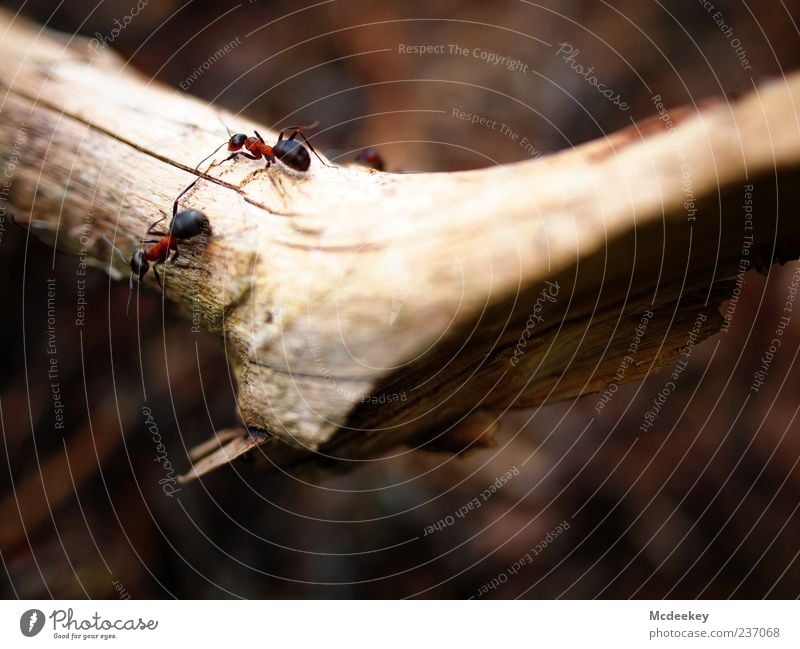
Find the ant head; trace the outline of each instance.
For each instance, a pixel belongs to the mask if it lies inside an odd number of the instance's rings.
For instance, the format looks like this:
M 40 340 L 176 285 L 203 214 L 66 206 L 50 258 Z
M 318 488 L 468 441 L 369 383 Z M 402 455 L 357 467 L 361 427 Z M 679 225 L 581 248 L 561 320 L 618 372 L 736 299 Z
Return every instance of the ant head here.
M 137 250 L 132 257 L 130 261 L 130 266 L 132 273 L 136 275 L 141 281 L 149 269 L 149 264 L 144 255 L 143 250 Z
M 228 142 L 228 151 L 237 151 L 243 147 L 247 139 L 247 135 L 242 133 L 238 133 L 231 136 Z
M 189 239 L 200 234 L 205 229 L 209 227 L 208 219 L 203 212 L 193 209 L 189 209 L 180 212 L 175 217 L 171 225 L 171 232 L 172 236 L 178 239 Z

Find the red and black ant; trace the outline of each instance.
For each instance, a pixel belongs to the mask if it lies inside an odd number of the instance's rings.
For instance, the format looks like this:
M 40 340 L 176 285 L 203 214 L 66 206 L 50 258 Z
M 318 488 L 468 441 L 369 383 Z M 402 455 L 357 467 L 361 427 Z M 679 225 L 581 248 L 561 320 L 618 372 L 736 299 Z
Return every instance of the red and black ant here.
M 198 177 L 178 195 L 173 204 L 172 218 L 168 232 L 154 230 L 167 217 L 162 217 L 148 228 L 145 235 L 156 235 L 158 239 L 146 238 L 142 240 L 140 249 L 136 251 L 130 260 L 125 259 L 123 253 L 106 237 L 108 242 L 131 269 L 130 288 L 127 309 L 128 318 L 130 319 L 130 307 L 133 290 L 133 280 L 135 275 L 141 282 L 151 267 L 160 288 L 165 291 L 160 276 L 157 270 L 157 266 L 164 263 L 169 259 L 170 263 L 175 263 L 179 256 L 178 242 L 192 239 L 205 231 L 211 234 L 211 228 L 207 217 L 200 210 L 192 209 L 177 211 L 179 199 L 195 185 L 200 178 Z
M 302 131 L 313 129 L 318 126 L 318 122 L 304 126 L 293 126 L 282 129 L 279 133 L 277 142 L 274 146 L 267 145 L 258 131 L 254 131 L 255 137 L 240 133 L 234 134 L 226 127 L 230 137 L 228 141 L 222 144 L 211 154 L 202 160 L 197 166 L 198 167 L 206 160 L 212 156 L 221 148 L 226 145 L 228 151 L 233 153 L 221 162 L 234 159 L 240 155 L 252 160 L 265 159 L 267 169 L 278 160 L 295 171 L 304 172 L 309 169 L 311 161 L 309 150 L 318 158 L 323 165 L 331 167 L 317 152 Z M 298 136 L 302 139 L 306 146 L 296 140 Z
M 369 147 L 360 151 L 356 157 L 355 162 L 360 165 L 380 171 L 385 171 L 385 163 L 383 157 L 375 148 Z

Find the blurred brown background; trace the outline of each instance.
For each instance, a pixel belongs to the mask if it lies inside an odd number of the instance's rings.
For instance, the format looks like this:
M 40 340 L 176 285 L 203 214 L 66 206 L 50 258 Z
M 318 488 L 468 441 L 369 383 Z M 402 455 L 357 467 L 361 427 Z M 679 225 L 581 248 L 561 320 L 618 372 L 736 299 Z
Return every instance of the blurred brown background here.
M 83 329 L 73 327 L 77 259 L 56 254 L 5 221 L 0 242 L 3 341 L 0 404 L 3 444 L 0 548 L 3 565 L 0 590 L 5 597 L 470 597 L 495 580 L 486 597 L 796 597 L 800 592 L 800 495 L 797 357 L 800 321 L 792 323 L 763 388 L 742 407 L 785 296 L 794 269 L 774 267 L 768 279 L 748 273 L 730 330 L 695 349 L 688 369 L 651 429 L 639 437 L 641 419 L 668 378 L 663 374 L 623 388 L 592 423 L 597 396 L 506 416 L 498 448 L 463 458 L 403 450 L 325 483 L 307 484 L 283 475 L 264 477 L 241 462 L 181 491 L 178 499 L 165 497 L 158 482 L 165 474 L 141 410 L 145 397 L 176 469 L 187 467 L 185 449 L 236 421 L 234 393 L 223 354 L 213 339 L 188 346 L 184 320 L 149 291 L 141 295 L 139 327 L 124 318 L 127 287 L 93 270 L 88 277 L 89 312 Z M 320 120 L 314 143 L 345 161 L 364 145 L 378 146 L 393 170 L 450 170 L 523 160 L 532 154 L 518 143 L 526 137 L 539 153 L 557 150 L 609 133 L 653 112 L 654 93 L 671 105 L 749 89 L 755 81 L 800 67 L 800 3 L 751 3 L 717 0 L 711 13 L 699 2 L 525 2 L 336 0 L 306 10 L 289 0 L 232 3 L 149 1 L 110 45 L 144 74 L 273 126 Z M 33 0 L 20 13 L 64 32 L 108 37 L 136 4 L 129 0 L 53 3 Z M 56 428 L 49 384 L 47 278 L 55 278 L 58 371 L 66 425 Z M 604 98 L 557 53 L 561 42 L 580 50 L 573 61 L 594 68 L 594 74 L 631 106 L 624 112 Z M 517 138 L 452 117 L 455 108 L 507 124 Z M 456 512 L 509 470 L 520 472 L 461 519 Z M 528 69 L 509 70 L 472 55 L 474 48 L 518 60 Z M 444 45 L 445 54 L 399 54 L 400 45 Z M 512 575 L 508 569 L 539 544 L 540 552 Z M 426 535 L 425 530 L 450 516 L 454 523 Z M 467 57 L 448 53 L 452 43 L 468 49 Z M 230 52 L 204 66 L 227 43 Z M 736 56 L 736 38 L 751 70 Z

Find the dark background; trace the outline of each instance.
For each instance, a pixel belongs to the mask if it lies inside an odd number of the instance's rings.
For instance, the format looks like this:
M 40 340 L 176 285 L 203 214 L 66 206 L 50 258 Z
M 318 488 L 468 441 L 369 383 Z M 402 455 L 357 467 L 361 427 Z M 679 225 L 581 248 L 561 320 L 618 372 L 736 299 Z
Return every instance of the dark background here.
M 92 270 L 88 283 L 90 310 L 82 332 L 72 327 L 76 259 L 53 252 L 7 223 L 0 243 L 2 306 L 0 411 L 3 434 L 0 504 L 1 593 L 6 597 L 469 597 L 502 572 L 508 579 L 488 597 L 796 597 L 800 592 L 800 495 L 797 355 L 800 322 L 792 322 L 763 389 L 740 410 L 774 328 L 793 269 L 774 267 L 768 279 L 749 272 L 730 330 L 698 346 L 683 378 L 650 432 L 637 436 L 643 415 L 667 379 L 663 374 L 623 388 L 589 428 L 597 396 L 506 416 L 496 449 L 464 457 L 404 451 L 318 485 L 256 473 L 243 461 L 181 491 L 179 499 L 166 498 L 157 482 L 164 474 L 142 415 L 143 389 L 175 466 L 186 469 L 185 448 L 236 422 L 235 401 L 224 357 L 215 341 L 201 338 L 197 349 L 187 344 L 181 317 L 152 293 L 142 293 L 139 326 L 124 319 L 127 286 Z M 653 113 L 653 93 L 672 105 L 750 89 L 754 82 L 800 66 L 800 3 L 714 2 L 747 53 L 752 70 L 744 70 L 726 36 L 700 2 L 501 2 L 336 0 L 305 11 L 296 1 L 263 1 L 224 6 L 218 2 L 151 1 L 112 44 L 139 71 L 175 88 L 225 44 L 241 37 L 241 44 L 202 73 L 187 91 L 271 125 L 320 120 L 316 143 L 332 156 L 347 159 L 363 146 L 377 145 L 393 170 L 450 170 L 523 160 L 530 155 L 500 133 L 452 118 L 453 107 L 502 121 L 545 153 L 595 138 Z M 132 8 L 132 0 L 53 2 L 26 2 L 20 13 L 63 32 L 107 35 Z M 47 278 L 55 277 L 59 368 L 66 426 L 55 429 L 47 372 Z M 457 44 L 521 59 L 529 73 L 511 72 L 469 56 L 398 54 L 398 44 Z M 556 52 L 561 41 L 580 49 L 577 58 L 632 107 L 622 112 L 570 69 Z M 482 506 L 443 530 L 424 536 L 424 529 L 458 510 L 513 466 L 520 472 Z M 550 534 L 551 543 L 513 576 L 507 569 Z M 551 534 L 566 519 L 569 530 Z

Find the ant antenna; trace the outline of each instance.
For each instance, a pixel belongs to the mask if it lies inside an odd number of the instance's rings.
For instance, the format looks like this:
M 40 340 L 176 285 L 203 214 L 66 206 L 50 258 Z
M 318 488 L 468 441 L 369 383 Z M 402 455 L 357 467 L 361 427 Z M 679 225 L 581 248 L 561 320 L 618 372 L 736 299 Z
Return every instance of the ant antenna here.
M 204 158 L 195 166 L 194 170 L 198 171 L 200 166 L 207 160 L 215 155 L 222 147 L 227 145 L 229 143 L 226 141 L 220 145 L 210 154 Z M 221 116 L 217 112 L 217 116 L 220 122 L 225 128 L 228 134 L 229 138 L 232 137 L 233 133 L 228 126 L 224 121 Z
M 222 147 L 227 145 L 228 141 L 224 142 L 216 148 L 215 148 L 213 152 L 204 158 L 198 163 L 194 169 L 195 171 L 199 171 L 199 167 L 207 160 L 215 155 Z
M 132 320 L 130 312 L 133 290 L 133 278 L 134 274 L 131 268 L 129 283 L 129 293 L 126 311 L 128 319 Z M 104 234 L 103 238 L 119 256 L 122 261 L 128 266 L 130 266 L 131 261 L 126 259 L 124 255 L 120 249 Z
M 232 132 L 226 123 L 224 121 L 219 113 L 217 113 L 217 116 L 222 125 L 224 126 L 230 138 L 233 134 Z
M 121 260 L 125 263 L 126 266 L 130 264 L 130 261 L 126 259 L 124 255 L 120 249 L 109 239 L 107 235 L 103 234 L 103 238 L 112 248 L 119 256 Z

